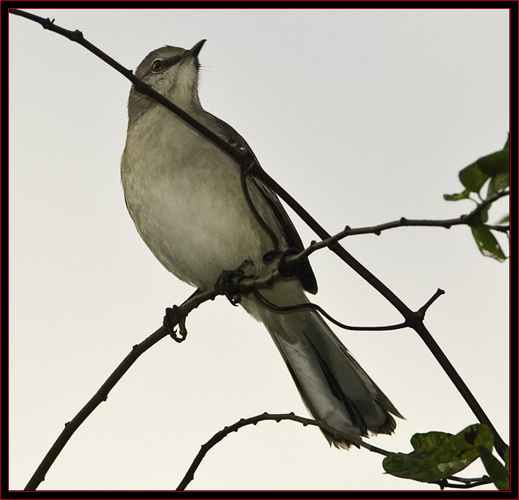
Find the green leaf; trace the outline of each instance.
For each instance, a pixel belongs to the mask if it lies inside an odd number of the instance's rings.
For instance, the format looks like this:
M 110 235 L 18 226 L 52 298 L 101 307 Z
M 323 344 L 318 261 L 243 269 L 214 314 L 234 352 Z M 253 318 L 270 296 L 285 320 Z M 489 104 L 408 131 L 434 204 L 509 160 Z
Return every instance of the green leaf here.
M 510 147 L 510 135 L 508 132 L 507 140 L 503 148 L 503 149 L 508 151 L 509 153 Z
M 509 223 L 510 219 L 510 218 L 509 214 L 500 219 L 497 223 L 498 224 L 500 224 Z
M 480 251 L 484 256 L 491 257 L 501 262 L 507 259 L 496 239 L 490 230 L 482 224 L 471 226 L 472 234 Z
M 486 223 L 488 220 L 488 214 L 490 207 L 488 205 L 482 209 L 479 214 L 479 219 L 482 223 Z
M 492 455 L 492 452 L 483 446 L 478 446 L 477 449 L 482 461 L 489 476 L 500 491 L 509 491 L 510 489 L 509 473 L 506 468 L 497 458 Z
M 435 482 L 455 474 L 465 468 L 479 456 L 477 446 L 491 450 L 493 446 L 493 436 L 491 430 L 483 424 L 474 424 L 455 435 L 439 432 L 431 432 L 423 434 L 415 434 L 411 440 L 414 450 L 409 454 L 398 453 L 387 457 L 382 461 L 385 471 L 395 476 L 425 482 Z
M 432 431 L 427 433 L 418 433 L 412 436 L 411 440 L 411 444 L 415 452 L 423 452 L 427 451 L 432 450 L 444 444 L 453 435 L 448 433 L 436 431 Z
M 509 171 L 504 173 L 499 173 L 492 177 L 491 177 L 488 188 L 487 194 L 487 198 L 509 187 L 510 185 L 510 175 Z
M 470 193 L 470 189 L 465 189 L 463 192 L 455 194 L 444 194 L 443 196 L 446 201 L 456 201 L 469 198 Z
M 503 150 L 496 152 L 481 158 L 477 160 L 477 164 L 478 164 L 482 172 L 490 176 L 497 175 L 495 174 L 509 172 L 509 150 L 503 149 Z
M 482 171 L 477 161 L 476 162 L 466 167 L 459 172 L 459 178 L 461 182 L 469 191 L 478 193 L 490 176 Z
M 502 150 L 490 154 L 482 157 L 463 169 L 459 173 L 459 178 L 464 187 L 471 192 L 478 193 L 489 178 L 492 181 L 495 177 L 499 177 L 499 180 L 494 181 L 494 185 L 489 186 L 489 192 L 495 193 L 500 189 L 504 189 L 504 187 L 499 187 L 505 184 L 509 185 L 510 154 L 509 149 L 509 135 L 506 142 Z M 506 184 L 506 178 L 508 174 L 508 184 Z

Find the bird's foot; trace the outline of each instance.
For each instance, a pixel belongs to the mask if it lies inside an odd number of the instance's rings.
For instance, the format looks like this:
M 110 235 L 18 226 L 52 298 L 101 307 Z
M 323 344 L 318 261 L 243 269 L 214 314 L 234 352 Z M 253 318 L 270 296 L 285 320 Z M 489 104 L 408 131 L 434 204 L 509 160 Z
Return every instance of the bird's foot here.
M 300 250 L 296 248 L 289 248 L 280 254 L 277 268 L 278 272 L 284 277 L 291 277 L 297 275 L 300 267 L 300 263 L 287 260 L 289 257 L 300 254 Z
M 178 310 L 178 306 L 174 305 L 170 308 L 166 308 L 165 315 L 163 321 L 163 325 L 166 329 L 173 340 L 175 340 L 178 344 L 186 340 L 187 334 L 187 330 L 185 326 L 185 318 L 179 318 Z M 179 329 L 178 333 L 175 327 L 178 323 Z
M 225 295 L 232 305 L 237 306 L 241 301 L 241 297 L 244 292 L 243 287 L 240 286 L 242 280 L 253 277 L 245 275 L 245 270 L 253 264 L 252 259 L 246 259 L 239 267 L 233 270 L 226 270 L 221 273 L 215 284 L 215 290 L 220 294 Z

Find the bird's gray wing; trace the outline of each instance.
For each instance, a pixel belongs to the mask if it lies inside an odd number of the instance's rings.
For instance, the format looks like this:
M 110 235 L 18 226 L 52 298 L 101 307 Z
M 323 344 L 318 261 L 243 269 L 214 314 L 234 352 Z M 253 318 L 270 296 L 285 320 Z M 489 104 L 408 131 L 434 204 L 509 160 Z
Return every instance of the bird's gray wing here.
M 295 248 L 300 251 L 304 249 L 302 241 L 294 225 L 280 201 L 277 195 L 259 179 L 252 175 L 251 178 L 266 201 L 271 208 L 283 231 L 286 240 L 289 246 Z M 232 145 L 237 147 L 248 153 L 254 158 L 258 165 L 260 164 L 251 148 L 242 136 L 228 124 L 213 115 L 214 123 L 215 133 Z M 303 285 L 305 290 L 311 293 L 317 293 L 317 282 L 314 274 L 309 262 L 307 261 L 298 269 L 297 276 Z

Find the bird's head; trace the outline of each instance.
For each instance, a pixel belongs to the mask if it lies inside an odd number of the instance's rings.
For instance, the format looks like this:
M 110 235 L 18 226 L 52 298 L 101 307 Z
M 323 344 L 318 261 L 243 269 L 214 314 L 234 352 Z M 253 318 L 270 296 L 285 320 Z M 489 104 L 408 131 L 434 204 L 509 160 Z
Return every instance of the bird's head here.
M 206 40 L 204 39 L 197 43 L 190 49 L 186 49 L 170 46 L 164 46 L 149 53 L 139 65 L 135 71 L 135 75 L 178 106 L 186 110 L 200 107 L 198 95 L 198 77 L 200 65 L 198 59 L 198 55 Z M 129 103 L 130 119 L 132 114 L 140 116 L 146 109 L 153 105 L 153 100 L 139 93 L 136 89 L 132 88 Z

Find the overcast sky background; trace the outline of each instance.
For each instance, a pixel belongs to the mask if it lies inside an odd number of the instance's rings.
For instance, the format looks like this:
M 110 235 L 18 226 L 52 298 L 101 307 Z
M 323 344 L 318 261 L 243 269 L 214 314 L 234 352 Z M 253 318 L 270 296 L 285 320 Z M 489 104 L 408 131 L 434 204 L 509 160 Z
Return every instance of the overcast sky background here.
M 332 233 L 349 226 L 366 226 L 401 218 L 451 218 L 472 210 L 472 202 L 446 203 L 441 195 L 462 191 L 457 172 L 479 157 L 503 148 L 509 128 L 509 23 L 507 10 L 249 9 L 107 10 L 31 9 L 34 14 L 55 19 L 57 26 L 81 30 L 87 39 L 133 70 L 152 49 L 168 44 L 189 48 L 204 37 L 208 40 L 201 53 L 200 97 L 204 108 L 231 124 L 247 139 L 265 169 Z M 62 429 L 84 405 L 129 351 L 160 326 L 165 308 L 188 297 L 193 290 L 163 269 L 140 239 L 125 208 L 118 168 L 125 140 L 128 81 L 86 50 L 26 19 L 9 16 L 10 219 L 10 489 L 22 489 Z M 264 327 L 221 298 L 202 306 L 188 318 L 189 339 L 180 345 L 166 338 L 142 356 L 93 415 L 76 432 L 47 475 L 40 490 L 175 489 L 202 444 L 223 427 L 262 412 L 307 414 L 287 369 Z M 426 324 L 508 443 L 508 266 L 481 256 L 467 228 L 408 228 L 346 240 L 345 247 L 415 310 L 422 306 L 439 287 L 447 291 L 427 313 Z M 435 488 L 384 474 L 380 456 L 361 450 L 332 450 L 319 431 L 289 422 L 267 422 L 229 436 L 208 454 L 188 489 L 293 489 L 378 490 Z M 335 331 L 403 415 L 393 436 L 372 437 L 371 444 L 393 451 L 411 452 L 409 440 L 414 433 L 438 430 L 455 433 L 477 420 L 413 330 L 383 333 Z M 386 301 L 329 252 L 322 251 L 311 258 L 321 290 L 315 301 L 344 323 L 365 325 L 398 323 L 402 318 Z M 490 214 L 494 222 L 508 210 L 505 201 Z M 316 237 L 296 219 L 305 243 Z M 482 474 L 481 466 L 473 466 L 465 475 Z

